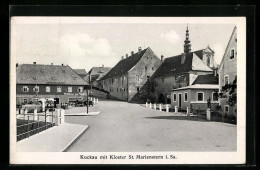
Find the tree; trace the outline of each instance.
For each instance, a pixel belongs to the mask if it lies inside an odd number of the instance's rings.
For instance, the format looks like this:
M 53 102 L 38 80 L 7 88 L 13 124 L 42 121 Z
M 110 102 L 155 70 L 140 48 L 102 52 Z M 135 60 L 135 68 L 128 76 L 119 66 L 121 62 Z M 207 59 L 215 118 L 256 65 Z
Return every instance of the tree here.
M 228 98 L 228 100 L 227 104 L 230 106 L 236 106 L 237 104 L 237 77 L 235 77 L 234 81 L 232 83 L 228 84 L 227 84 L 224 86 L 222 88 L 219 94 L 219 97 L 222 98 Z

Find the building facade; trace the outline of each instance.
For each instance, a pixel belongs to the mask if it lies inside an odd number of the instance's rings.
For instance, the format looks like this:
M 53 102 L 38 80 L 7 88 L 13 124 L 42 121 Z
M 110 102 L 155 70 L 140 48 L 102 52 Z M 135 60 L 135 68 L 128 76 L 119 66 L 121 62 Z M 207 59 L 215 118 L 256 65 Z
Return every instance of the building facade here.
M 130 102 L 133 98 L 143 87 L 160 65 L 161 61 L 156 55 L 149 47 L 143 50 L 139 46 L 137 54 L 132 51 L 130 56 L 126 55 L 125 59 L 122 55 L 122 59 L 101 79 L 103 84 L 103 89 L 110 92 L 110 97 L 113 98 Z
M 219 81 L 220 79 L 219 88 L 221 92 L 222 87 L 233 82 L 235 79 L 237 75 L 237 27 L 235 27 L 232 33 L 228 43 L 223 57 L 219 67 Z M 220 106 L 221 112 L 227 116 L 237 116 L 236 111 L 236 107 L 229 106 L 227 102 L 228 102 L 228 98 L 220 98 Z M 227 91 L 226 95 L 228 93 Z
M 18 105 L 37 102 L 40 98 L 53 98 L 56 104 L 67 103 L 74 102 L 79 99 L 83 99 L 86 97 L 86 93 L 84 92 L 84 88 L 87 84 L 73 69 L 68 66 L 60 65 L 40 65 L 35 63 L 33 64 L 24 64 L 17 66 L 16 73 L 16 100 Z
M 219 85 L 218 84 L 218 77 L 212 74 L 207 74 L 209 75 L 201 75 L 197 77 L 193 84 L 185 87 L 177 88 L 172 90 L 171 95 L 171 108 L 175 108 L 176 105 L 180 110 L 187 110 L 187 106 L 191 111 L 197 110 L 201 110 L 205 111 L 207 107 L 207 104 L 208 100 L 213 104 L 212 107 L 215 107 L 219 105 L 218 92 Z M 212 108 L 213 110 L 216 108 Z
M 208 47 L 204 49 L 192 52 L 191 51 L 191 46 L 189 38 L 189 31 L 187 27 L 186 34 L 186 38 L 184 42 L 184 52 L 183 54 L 167 58 L 166 58 L 158 69 L 153 75 L 149 86 L 152 87 L 150 92 L 148 98 L 155 102 L 164 103 L 171 103 L 171 95 L 172 89 L 193 85 L 192 84 L 199 75 L 213 74 L 213 70 L 216 66 L 214 59 L 214 51 Z
M 83 79 L 91 85 L 95 87 L 102 88 L 102 82 L 100 81 L 102 77 L 104 77 L 111 69 L 111 67 L 104 67 L 104 65 L 101 66 L 103 67 L 92 67 L 91 69 Z

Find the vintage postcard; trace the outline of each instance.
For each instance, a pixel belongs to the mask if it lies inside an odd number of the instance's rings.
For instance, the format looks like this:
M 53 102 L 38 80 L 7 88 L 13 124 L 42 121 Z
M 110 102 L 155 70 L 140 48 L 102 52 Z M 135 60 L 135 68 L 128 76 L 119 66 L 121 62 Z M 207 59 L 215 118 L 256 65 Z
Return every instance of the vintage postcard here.
M 10 37 L 11 43 L 10 70 L 10 164 L 245 164 L 246 147 L 246 17 L 241 17 L 11 17 L 10 22 L 11 26 Z

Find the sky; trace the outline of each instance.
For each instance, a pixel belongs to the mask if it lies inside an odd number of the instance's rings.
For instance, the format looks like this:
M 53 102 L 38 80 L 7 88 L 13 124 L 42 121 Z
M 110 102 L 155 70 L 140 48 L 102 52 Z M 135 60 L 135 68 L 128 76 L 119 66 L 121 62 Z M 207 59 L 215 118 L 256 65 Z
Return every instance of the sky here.
M 69 17 L 71 18 L 47 17 L 17 17 L 11 19 L 11 53 L 16 59 L 16 63 L 21 64 L 37 62 L 37 64 L 51 64 L 58 65 L 63 64 L 68 65 L 75 69 L 86 69 L 87 72 L 93 67 L 100 67 L 103 65 L 106 67 L 112 67 L 121 60 L 121 56 L 130 55 L 131 51 L 138 52 L 138 47 L 145 48 L 150 47 L 159 58 L 162 54 L 166 58 L 183 53 L 183 47 L 187 25 L 188 24 L 192 51 L 203 49 L 208 46 L 215 51 L 215 60 L 218 65 L 221 60 L 230 37 L 233 30 L 236 25 L 231 18 L 226 18 L 216 19 L 210 18 L 206 19 L 194 18 L 140 18 L 142 17 L 134 18 L 84 17 L 79 18 Z

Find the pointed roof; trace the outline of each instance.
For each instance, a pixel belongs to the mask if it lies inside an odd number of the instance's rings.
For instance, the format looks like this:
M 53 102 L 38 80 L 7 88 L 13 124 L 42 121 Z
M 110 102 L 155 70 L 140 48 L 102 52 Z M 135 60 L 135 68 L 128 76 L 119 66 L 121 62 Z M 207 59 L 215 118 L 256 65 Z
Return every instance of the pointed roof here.
M 165 59 L 161 65 L 156 71 L 153 76 L 154 77 L 164 76 L 167 75 L 176 74 L 193 71 L 206 71 L 210 72 L 213 70 L 208 67 L 208 66 L 204 64 L 202 60 L 199 59 L 197 55 L 192 52 L 188 54 L 186 54 L 185 62 L 182 64 L 181 65 L 182 55 L 172 56 L 174 57 L 165 58 Z
M 82 75 L 87 74 L 85 69 L 74 69 L 74 71 L 78 74 L 84 74 Z
M 145 49 L 130 56 L 126 58 L 119 61 L 103 78 L 100 79 L 102 80 L 116 76 L 118 76 L 127 72 L 134 66 L 137 64 L 144 54 L 149 47 Z
M 68 66 L 58 65 L 51 65 L 31 64 L 22 64 L 17 68 L 16 73 L 16 83 L 19 84 L 50 84 L 69 85 L 87 85 L 87 82 L 82 79 L 72 68 L 67 65 Z
M 199 84 L 213 84 L 218 85 L 219 82 L 218 77 L 218 76 L 213 75 L 215 74 L 208 74 L 206 75 L 199 75 L 196 79 L 192 84 L 192 85 Z
M 226 56 L 227 52 L 227 50 L 232 40 L 235 36 L 237 33 L 237 27 L 235 26 L 233 30 L 228 43 L 226 47 L 225 52 L 223 56 L 219 66 L 219 71 L 223 65 L 225 56 Z
M 112 68 L 110 67 L 92 67 L 90 71 L 87 73 L 90 75 L 98 75 L 105 74 Z

